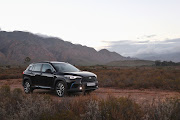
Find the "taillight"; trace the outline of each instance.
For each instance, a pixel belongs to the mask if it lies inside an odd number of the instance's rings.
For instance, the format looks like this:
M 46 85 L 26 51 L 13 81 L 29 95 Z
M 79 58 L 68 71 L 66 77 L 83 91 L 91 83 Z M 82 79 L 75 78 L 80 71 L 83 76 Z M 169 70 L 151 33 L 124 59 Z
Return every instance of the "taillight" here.
M 24 70 L 23 73 L 21 74 L 24 74 Z

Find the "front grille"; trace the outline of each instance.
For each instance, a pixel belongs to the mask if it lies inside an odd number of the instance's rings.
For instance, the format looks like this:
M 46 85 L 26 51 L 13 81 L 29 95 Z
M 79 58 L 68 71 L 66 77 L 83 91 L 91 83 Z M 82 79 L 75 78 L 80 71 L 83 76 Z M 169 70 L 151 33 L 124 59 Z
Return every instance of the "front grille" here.
M 82 78 L 82 82 L 92 82 L 96 81 L 96 77 L 92 76 L 88 77 L 84 77 Z

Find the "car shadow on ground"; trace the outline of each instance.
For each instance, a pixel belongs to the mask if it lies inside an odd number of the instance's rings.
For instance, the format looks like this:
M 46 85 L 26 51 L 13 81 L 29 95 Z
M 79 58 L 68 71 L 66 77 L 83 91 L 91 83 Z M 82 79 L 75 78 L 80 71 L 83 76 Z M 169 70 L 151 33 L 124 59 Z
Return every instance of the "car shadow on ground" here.
M 42 90 L 38 89 L 40 90 L 35 90 L 34 89 L 33 94 L 48 95 L 55 97 L 58 97 L 55 91 L 49 90 Z M 65 96 L 68 97 L 74 97 L 84 95 L 82 92 L 72 92 L 70 93 L 69 93 Z

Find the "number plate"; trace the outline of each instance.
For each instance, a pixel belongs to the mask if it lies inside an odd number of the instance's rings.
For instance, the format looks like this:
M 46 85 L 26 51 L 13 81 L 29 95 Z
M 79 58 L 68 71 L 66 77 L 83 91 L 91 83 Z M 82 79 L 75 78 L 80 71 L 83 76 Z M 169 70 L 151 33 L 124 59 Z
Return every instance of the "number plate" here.
M 93 83 L 87 83 L 87 86 L 95 86 L 97 84 Z

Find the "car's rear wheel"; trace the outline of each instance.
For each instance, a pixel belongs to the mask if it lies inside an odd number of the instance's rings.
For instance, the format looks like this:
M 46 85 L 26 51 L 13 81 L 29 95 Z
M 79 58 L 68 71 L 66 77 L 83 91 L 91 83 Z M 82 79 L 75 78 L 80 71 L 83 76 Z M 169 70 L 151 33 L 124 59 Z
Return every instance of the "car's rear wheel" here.
M 61 81 L 59 81 L 56 85 L 56 94 L 60 97 L 62 97 L 66 95 L 67 93 L 67 89 L 65 83 Z
M 34 92 L 33 91 L 32 87 L 31 89 L 31 85 L 28 79 L 26 82 L 25 80 L 24 87 L 24 92 L 27 94 Z

